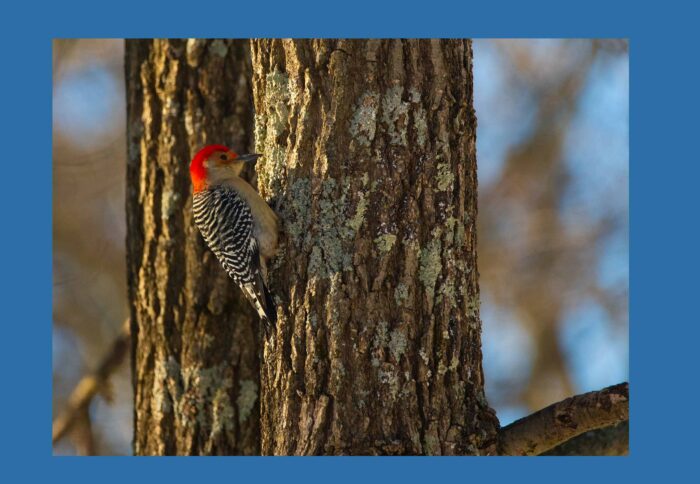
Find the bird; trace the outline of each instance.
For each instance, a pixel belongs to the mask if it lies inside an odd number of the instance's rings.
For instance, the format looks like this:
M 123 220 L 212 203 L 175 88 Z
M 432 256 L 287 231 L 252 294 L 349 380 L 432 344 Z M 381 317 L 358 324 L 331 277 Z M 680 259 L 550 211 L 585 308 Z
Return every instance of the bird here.
M 254 162 L 262 155 L 253 153 L 240 155 L 220 143 L 202 147 L 192 159 L 190 165 L 190 175 L 193 189 L 192 196 L 192 208 L 194 221 L 207 245 L 226 272 L 234 281 L 257 312 L 265 326 L 266 331 L 270 331 L 276 324 L 277 314 L 274 301 L 265 283 L 267 261 L 275 255 L 278 245 L 279 217 L 250 184 L 239 176 L 246 163 Z

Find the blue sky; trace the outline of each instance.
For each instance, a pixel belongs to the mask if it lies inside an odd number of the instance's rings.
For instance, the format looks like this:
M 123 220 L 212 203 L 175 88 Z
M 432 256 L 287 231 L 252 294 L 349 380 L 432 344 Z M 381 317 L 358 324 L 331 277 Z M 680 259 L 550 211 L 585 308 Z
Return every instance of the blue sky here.
M 584 220 L 591 223 L 614 214 L 621 223 L 604 240 L 599 249 L 597 276 L 602 287 L 613 289 L 628 286 L 629 270 L 628 218 L 629 112 L 629 68 L 627 55 L 597 54 L 587 75 L 563 149 L 564 162 L 572 179 L 559 211 L 562 222 L 573 229 Z M 512 75 L 510 61 L 492 40 L 475 40 L 474 48 L 475 107 L 478 119 L 477 151 L 480 190 L 486 190 L 497 181 L 505 159 L 511 149 L 531 134 L 538 107 L 528 82 Z M 626 380 L 629 372 L 627 322 L 613 321 L 608 313 L 594 300 L 582 298 L 566 309 L 559 340 L 573 381 L 579 392 L 597 389 Z M 505 308 L 496 306 L 488 295 L 489 289 L 482 282 L 482 318 L 484 325 L 484 362 L 487 385 L 487 396 L 492 404 L 509 391 L 510 381 L 527 378 L 532 358 L 532 342 L 513 314 Z M 543 62 L 556 51 L 557 40 L 526 40 L 531 56 Z M 521 405 L 496 406 L 501 423 L 505 424 L 530 412 Z

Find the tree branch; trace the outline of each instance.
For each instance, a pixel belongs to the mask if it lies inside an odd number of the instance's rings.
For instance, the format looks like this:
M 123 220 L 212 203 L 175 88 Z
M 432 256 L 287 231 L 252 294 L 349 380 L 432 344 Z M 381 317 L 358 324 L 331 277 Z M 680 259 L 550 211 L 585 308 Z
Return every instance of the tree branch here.
M 71 430 L 70 438 L 74 445 L 77 455 L 82 456 L 89 456 L 96 455 L 96 444 L 92 428 L 92 425 L 89 413 L 89 409 L 86 405 L 78 414 Z
M 130 325 L 128 318 L 122 326 L 120 333 L 103 359 L 96 371 L 83 377 L 73 391 L 63 412 L 53 420 L 52 441 L 54 445 L 59 441 L 69 432 L 84 413 L 92 398 L 103 388 L 111 374 L 118 368 L 129 348 L 130 332 Z
M 629 406 L 628 383 L 624 382 L 598 391 L 575 396 L 549 406 L 535 413 L 516 421 L 500 430 L 499 435 L 500 455 L 539 455 L 583 433 L 617 424 L 629 419 Z
M 582 455 L 591 456 L 620 456 L 628 454 L 629 446 L 629 421 L 625 421 L 609 427 L 593 430 L 580 435 L 540 455 L 557 456 L 578 456 Z

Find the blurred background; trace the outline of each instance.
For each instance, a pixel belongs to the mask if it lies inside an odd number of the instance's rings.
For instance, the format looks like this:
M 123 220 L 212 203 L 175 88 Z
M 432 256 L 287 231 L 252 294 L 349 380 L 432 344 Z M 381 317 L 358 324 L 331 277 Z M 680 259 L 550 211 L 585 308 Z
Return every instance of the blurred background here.
M 475 107 L 478 119 L 479 213 L 479 269 L 481 277 L 484 364 L 487 397 L 503 425 L 567 396 L 608 386 L 628 379 L 628 170 L 629 84 L 628 43 L 621 40 L 474 40 Z M 53 54 L 53 256 L 53 412 L 58 416 L 81 376 L 97 367 L 117 336 L 127 314 L 125 268 L 125 104 L 122 40 L 55 40 Z M 54 454 L 131 454 L 132 392 L 127 358 L 72 432 L 54 446 Z

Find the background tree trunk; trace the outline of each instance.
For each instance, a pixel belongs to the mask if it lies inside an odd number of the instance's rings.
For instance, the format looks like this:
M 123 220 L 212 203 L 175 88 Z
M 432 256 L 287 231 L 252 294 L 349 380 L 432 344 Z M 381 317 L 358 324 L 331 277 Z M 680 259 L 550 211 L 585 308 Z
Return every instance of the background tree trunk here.
M 253 117 L 250 78 L 250 55 L 247 40 L 188 40 L 126 41 L 127 125 L 128 148 L 127 199 L 127 257 L 132 340 L 132 366 L 135 398 L 134 419 L 134 453 L 138 455 L 165 454 L 259 454 L 259 401 L 258 322 L 239 292 L 204 245 L 191 216 L 191 191 L 188 171 L 189 159 L 205 143 L 226 143 L 242 151 L 251 148 Z
M 254 96 L 256 113 L 256 151 L 264 154 L 257 169 L 260 192 L 279 206 L 286 235 L 270 273 L 271 288 L 282 308 L 276 334 L 266 341 L 262 372 L 262 453 L 271 454 L 494 454 L 498 423 L 484 396 L 475 229 L 477 190 L 475 144 L 476 122 L 472 104 L 472 49 L 468 40 L 257 40 L 252 43 Z

